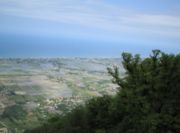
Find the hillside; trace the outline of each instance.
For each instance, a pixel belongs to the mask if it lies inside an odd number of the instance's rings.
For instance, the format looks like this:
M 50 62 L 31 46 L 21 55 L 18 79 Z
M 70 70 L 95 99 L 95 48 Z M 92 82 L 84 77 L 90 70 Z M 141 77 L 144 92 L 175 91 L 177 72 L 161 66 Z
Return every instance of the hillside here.
M 50 119 L 45 123 L 39 127 L 34 129 L 27 130 L 25 133 L 179 133 L 180 131 L 180 62 L 180 55 L 166 54 L 158 50 L 154 50 L 150 57 L 143 59 L 138 55 L 133 56 L 128 53 L 122 53 L 123 61 L 123 65 L 126 71 L 125 76 L 121 76 L 117 67 L 109 68 L 108 69 L 109 74 L 113 77 L 113 82 L 119 86 L 118 91 L 116 95 L 110 96 L 105 95 L 102 97 L 97 97 L 87 101 L 85 105 L 82 105 L 77 107 L 67 114 L 63 116 L 58 115 Z

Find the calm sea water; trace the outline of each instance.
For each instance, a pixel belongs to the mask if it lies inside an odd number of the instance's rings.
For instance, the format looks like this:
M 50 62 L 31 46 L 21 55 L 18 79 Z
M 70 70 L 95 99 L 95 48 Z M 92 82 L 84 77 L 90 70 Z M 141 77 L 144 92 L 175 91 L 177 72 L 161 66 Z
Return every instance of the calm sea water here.
M 96 40 L 91 40 L 93 41 L 82 39 L 60 38 L 39 37 L 39 36 L 18 35 L 0 34 L 0 57 L 24 57 L 22 58 L 31 57 L 120 57 L 122 52 L 126 51 L 130 52 L 134 54 L 139 53 L 143 56 L 148 56 L 151 52 L 152 49 L 157 49 L 155 48 L 150 46 L 143 47 L 140 45 L 129 44 L 117 42 L 104 42 Z M 163 46 L 157 48 L 162 50 L 163 51 L 173 53 L 179 53 L 179 49 L 173 48 L 171 49 L 167 47 Z

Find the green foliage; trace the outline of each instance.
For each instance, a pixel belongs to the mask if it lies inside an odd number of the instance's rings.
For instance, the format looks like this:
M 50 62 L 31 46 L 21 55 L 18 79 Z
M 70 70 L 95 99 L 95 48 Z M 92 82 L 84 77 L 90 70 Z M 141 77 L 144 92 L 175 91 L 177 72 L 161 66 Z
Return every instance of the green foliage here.
M 116 96 L 111 97 L 107 96 L 100 97 L 89 100 L 84 106 L 80 106 L 73 110 L 69 114 L 60 117 L 56 117 L 46 125 L 46 130 L 42 127 L 39 128 L 32 131 L 26 131 L 32 133 L 40 133 L 40 130 L 43 130 L 43 133 L 52 133 L 50 132 L 59 133 L 173 133 L 180 132 L 180 64 L 180 55 L 172 55 L 166 54 L 158 50 L 154 50 L 149 58 L 141 59 L 139 55 L 132 56 L 131 54 L 127 53 L 122 53 L 123 63 L 124 67 L 126 71 L 126 76 L 121 78 L 118 67 L 108 68 L 108 72 L 113 78 L 113 83 L 119 85 L 118 89 L 119 91 Z
M 26 116 L 27 114 L 25 110 L 24 110 L 22 106 L 18 105 L 15 105 L 5 108 L 5 110 L 2 115 L 2 118 L 10 118 L 10 119 L 14 118 L 18 119 Z

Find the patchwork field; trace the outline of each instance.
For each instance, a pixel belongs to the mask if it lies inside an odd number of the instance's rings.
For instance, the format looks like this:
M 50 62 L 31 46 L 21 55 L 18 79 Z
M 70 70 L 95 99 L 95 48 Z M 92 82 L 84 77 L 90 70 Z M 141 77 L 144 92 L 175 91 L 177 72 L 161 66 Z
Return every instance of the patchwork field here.
M 17 133 L 22 133 L 25 129 L 37 126 L 41 124 L 46 120 L 53 115 L 58 114 L 62 114 L 66 113 L 79 104 L 83 104 L 87 99 L 105 94 L 112 95 L 116 93 L 116 86 L 111 83 L 111 77 L 107 73 L 106 67 L 114 65 L 119 65 L 121 74 L 125 72 L 122 68 L 121 61 L 120 59 L 96 59 L 74 58 L 56 58 L 54 59 L 0 59 L 0 129 L 9 131 Z

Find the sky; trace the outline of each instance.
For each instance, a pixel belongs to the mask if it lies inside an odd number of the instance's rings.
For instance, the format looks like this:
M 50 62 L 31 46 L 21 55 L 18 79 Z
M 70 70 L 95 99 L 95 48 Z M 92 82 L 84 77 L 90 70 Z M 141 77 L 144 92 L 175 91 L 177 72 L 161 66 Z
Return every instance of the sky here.
M 77 57 L 120 57 L 122 52 L 129 52 L 135 54 L 137 53 L 146 56 L 150 54 L 152 49 L 159 49 L 168 53 L 179 54 L 180 48 L 180 0 L 0 0 L 0 57 Z

